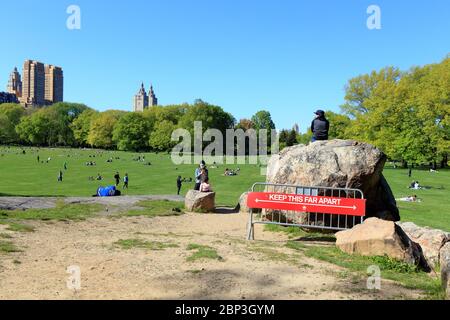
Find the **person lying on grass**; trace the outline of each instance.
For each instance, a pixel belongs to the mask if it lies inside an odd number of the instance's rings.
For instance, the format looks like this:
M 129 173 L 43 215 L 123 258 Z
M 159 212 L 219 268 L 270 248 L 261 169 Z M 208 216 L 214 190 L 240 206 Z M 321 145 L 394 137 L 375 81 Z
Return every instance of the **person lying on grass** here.
M 423 201 L 416 196 L 418 195 L 413 195 L 411 196 L 406 197 L 398 199 L 397 200 L 397 201 L 406 202 L 419 202 L 419 203 Z

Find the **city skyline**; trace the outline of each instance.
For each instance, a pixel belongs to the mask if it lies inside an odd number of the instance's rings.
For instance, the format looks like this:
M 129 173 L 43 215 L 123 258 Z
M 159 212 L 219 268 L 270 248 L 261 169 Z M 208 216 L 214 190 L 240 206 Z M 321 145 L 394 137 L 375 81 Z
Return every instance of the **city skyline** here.
M 450 9 L 450 2 L 443 0 L 436 0 L 431 6 L 419 1 L 375 1 L 381 9 L 381 30 L 367 29 L 367 8 L 374 3 L 365 0 L 334 3 L 327 1 L 284 1 L 280 3 L 265 1 L 200 1 L 193 4 L 175 0 L 171 3 L 135 0 L 111 5 L 104 1 L 93 2 L 82 0 L 75 3 L 81 8 L 81 30 L 69 30 L 66 26 L 68 1 L 56 4 L 51 1 L 36 2 L 23 0 L 16 3 L 4 3 L 7 12 L 20 12 L 23 16 L 16 28 L 9 28 L 13 18 L 8 16 L 0 22 L 0 31 L 4 42 L 16 44 L 0 53 L 0 86 L 6 89 L 9 73 L 27 57 L 64 66 L 65 74 L 65 100 L 82 103 L 101 111 L 108 109 L 132 110 L 131 97 L 135 95 L 141 79 L 151 79 L 157 86 L 158 96 L 163 97 L 164 105 L 192 102 L 199 98 L 222 107 L 238 118 L 248 118 L 261 108 L 270 111 L 277 128 L 291 128 L 294 123 L 299 123 L 301 131 L 305 131 L 311 120 L 313 111 L 318 108 L 335 111 L 344 103 L 344 87 L 351 78 L 391 65 L 405 70 L 417 65 L 441 62 L 450 51 L 448 40 L 450 22 L 445 15 Z M 41 17 L 38 25 L 32 23 L 34 16 Z M 149 11 L 157 13 L 148 19 Z M 29 39 L 22 42 L 15 39 Z
M 9 77 L 8 84 L 6 89 L 6 93 L 15 95 L 17 99 L 24 107 L 49 105 L 58 102 L 64 102 L 64 79 L 62 67 L 55 66 L 50 64 L 45 64 L 36 60 L 30 60 L 28 59 L 24 61 L 22 72 L 21 74 L 15 66 Z

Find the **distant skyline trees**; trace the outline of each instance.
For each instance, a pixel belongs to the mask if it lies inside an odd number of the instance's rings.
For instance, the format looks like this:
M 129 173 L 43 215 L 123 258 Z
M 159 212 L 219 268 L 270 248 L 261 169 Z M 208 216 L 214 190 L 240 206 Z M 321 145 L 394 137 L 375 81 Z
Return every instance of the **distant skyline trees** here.
M 350 79 L 345 88 L 345 102 L 341 107 L 341 113 L 327 111 L 326 115 L 331 124 L 329 133 L 330 139 L 352 139 L 370 143 L 380 148 L 390 159 L 403 162 L 404 167 L 408 164 L 425 164 L 447 166 L 450 149 L 450 57 L 446 57 L 441 63 L 412 68 L 406 72 L 394 67 L 388 67 Z M 94 110 L 83 104 L 71 103 L 58 103 L 47 107 L 26 109 L 16 104 L 0 104 L 0 144 L 14 144 L 46 146 L 90 147 L 131 151 L 169 151 L 175 144 L 171 139 L 171 134 L 175 129 L 183 128 L 194 134 L 194 123 L 201 120 L 203 133 L 210 128 L 218 129 L 225 137 L 227 129 L 253 129 L 259 134 L 261 129 L 268 129 L 267 143 L 270 151 L 270 132 L 276 129 L 269 110 L 260 110 L 252 116 L 238 121 L 221 107 L 210 104 L 199 99 L 192 104 L 184 104 L 152 107 L 140 113 L 111 110 L 101 112 Z M 292 129 L 279 131 L 280 149 L 300 143 L 305 144 L 310 143 L 312 135 L 308 124 L 301 126 L 308 129 L 305 133 L 298 133 L 298 124 Z

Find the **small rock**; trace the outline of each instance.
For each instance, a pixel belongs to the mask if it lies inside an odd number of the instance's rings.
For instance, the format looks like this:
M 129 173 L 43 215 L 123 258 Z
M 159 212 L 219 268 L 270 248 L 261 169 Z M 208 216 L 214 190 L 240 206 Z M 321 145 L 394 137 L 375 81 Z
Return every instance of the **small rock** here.
M 443 288 L 446 292 L 447 296 L 447 299 L 450 299 L 450 242 L 448 242 L 441 248 L 440 255 L 441 276 Z
M 214 212 L 215 208 L 215 193 L 213 192 L 205 193 L 207 192 L 201 192 L 193 190 L 189 190 L 185 198 L 185 207 L 187 211 L 194 212 Z
M 362 224 L 356 226 L 349 230 L 338 232 L 336 235 L 337 240 L 335 245 L 341 250 L 349 254 L 357 254 L 365 256 L 385 256 L 419 266 L 428 272 L 430 269 L 419 245 L 413 242 L 401 228 L 393 222 L 389 221 L 385 221 L 377 218 L 369 218 Z
M 417 243 L 421 246 L 423 253 L 428 263 L 431 268 L 436 268 L 439 262 L 439 256 L 441 248 L 450 240 L 449 234 L 443 231 L 436 229 L 432 229 L 428 227 L 420 227 L 411 222 L 400 222 L 396 223 L 405 231 L 405 233 L 409 236 L 411 240 Z

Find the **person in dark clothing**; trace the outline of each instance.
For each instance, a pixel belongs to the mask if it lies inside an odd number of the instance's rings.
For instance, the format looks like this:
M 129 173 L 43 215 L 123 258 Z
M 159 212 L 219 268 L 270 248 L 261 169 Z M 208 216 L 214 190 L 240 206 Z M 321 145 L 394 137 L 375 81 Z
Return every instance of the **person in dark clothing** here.
M 119 186 L 120 182 L 120 177 L 119 172 L 116 172 L 115 176 L 114 177 L 116 183 L 116 187 Z
M 123 189 L 128 189 L 129 187 L 129 178 L 127 173 L 126 172 L 124 179 Z
M 177 181 L 177 195 L 180 195 L 181 190 L 182 186 L 182 177 L 180 176 L 178 176 Z
M 325 116 L 325 112 L 323 110 L 319 110 L 315 112 L 316 117 L 312 122 L 311 126 L 311 130 L 313 134 L 312 142 L 319 141 L 328 140 L 329 129 L 330 125 L 328 120 L 327 120 Z
M 408 177 L 410 177 L 411 179 L 412 175 L 412 169 L 410 166 L 408 173 Z

